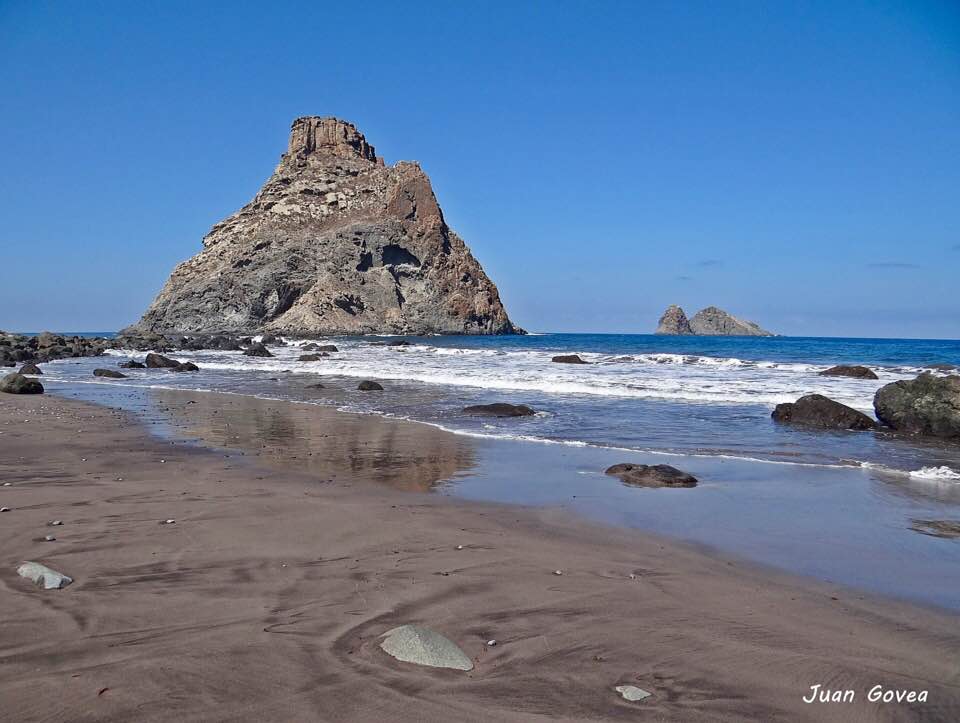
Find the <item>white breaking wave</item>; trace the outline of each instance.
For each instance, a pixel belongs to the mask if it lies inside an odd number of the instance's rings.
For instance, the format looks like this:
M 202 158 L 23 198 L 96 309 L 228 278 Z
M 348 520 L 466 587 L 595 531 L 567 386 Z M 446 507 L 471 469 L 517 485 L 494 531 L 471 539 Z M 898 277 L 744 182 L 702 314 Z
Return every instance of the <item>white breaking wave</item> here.
M 807 363 L 745 360 L 739 358 L 670 353 L 604 354 L 567 349 L 502 349 L 435 346 L 424 340 L 405 347 L 378 346 L 365 341 L 337 339 L 316 339 L 320 343 L 334 342 L 342 350 L 318 362 L 297 362 L 302 346 L 312 340 L 300 340 L 286 347 L 271 348 L 273 358 L 245 357 L 241 353 L 211 350 L 174 352 L 171 356 L 196 362 L 205 371 L 246 371 L 306 373 L 335 376 L 416 382 L 425 384 L 570 396 L 614 397 L 728 405 L 753 404 L 771 406 L 812 393 L 820 393 L 862 411 L 871 412 L 874 392 L 885 383 L 912 376 L 920 369 L 878 370 L 879 380 L 869 380 L 818 376 L 827 366 Z M 582 365 L 556 364 L 550 358 L 558 353 L 578 353 L 588 364 Z M 140 357 L 144 355 L 115 349 L 111 354 Z
M 923 479 L 960 481 L 960 472 L 947 466 L 941 466 L 937 467 L 924 467 L 919 470 L 912 471 L 909 473 L 911 477 Z

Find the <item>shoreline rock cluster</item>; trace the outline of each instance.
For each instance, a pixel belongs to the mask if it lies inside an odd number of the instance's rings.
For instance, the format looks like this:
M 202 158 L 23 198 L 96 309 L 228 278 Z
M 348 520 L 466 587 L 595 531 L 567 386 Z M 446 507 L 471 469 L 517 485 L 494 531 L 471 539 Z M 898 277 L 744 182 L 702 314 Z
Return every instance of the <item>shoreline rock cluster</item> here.
M 960 375 L 938 376 L 925 371 L 913 380 L 902 380 L 882 386 L 874 395 L 873 406 L 878 421 L 855 409 L 818 394 L 805 395 L 795 402 L 778 404 L 771 415 L 775 421 L 818 428 L 861 431 L 887 429 L 899 433 L 960 442 Z
M 0 331 L 0 367 L 15 367 L 19 363 L 38 363 L 68 358 L 99 356 L 116 341 L 102 337 L 69 336 L 46 331 L 36 335 L 18 334 Z

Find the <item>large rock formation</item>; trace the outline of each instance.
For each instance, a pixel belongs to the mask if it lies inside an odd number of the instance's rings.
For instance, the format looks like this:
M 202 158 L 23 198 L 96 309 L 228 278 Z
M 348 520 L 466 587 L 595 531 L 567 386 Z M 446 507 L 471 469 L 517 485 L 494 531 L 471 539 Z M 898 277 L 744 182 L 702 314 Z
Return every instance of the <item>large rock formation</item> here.
M 783 403 L 776 405 L 771 417 L 778 422 L 831 429 L 867 430 L 876 428 L 876 422 L 861 412 L 819 394 L 812 394 L 801 397 L 795 403 Z
M 427 176 L 416 162 L 401 162 L 388 167 L 353 124 L 334 118 L 304 117 L 293 122 L 288 149 L 271 177 L 247 206 L 213 227 L 203 240 L 203 251 L 177 267 L 142 319 L 127 333 L 191 333 L 272 331 L 293 334 L 427 333 L 496 334 L 521 332 L 509 320 L 495 287 L 461 239 L 447 226 Z
M 663 314 L 660 319 L 655 333 L 659 335 L 691 335 L 694 333 L 690 326 L 689 320 L 682 308 L 676 305 L 670 305 Z
M 662 335 L 714 335 L 737 336 L 775 336 L 772 332 L 766 331 L 753 322 L 742 320 L 714 306 L 707 307 L 701 310 L 689 322 L 683 309 L 676 305 L 670 305 L 660 319 L 656 333 Z
M 960 376 L 937 377 L 930 373 L 923 373 L 913 380 L 902 380 L 883 386 L 875 393 L 874 406 L 877 417 L 884 423 L 896 430 L 908 433 L 925 435 L 960 441 Z

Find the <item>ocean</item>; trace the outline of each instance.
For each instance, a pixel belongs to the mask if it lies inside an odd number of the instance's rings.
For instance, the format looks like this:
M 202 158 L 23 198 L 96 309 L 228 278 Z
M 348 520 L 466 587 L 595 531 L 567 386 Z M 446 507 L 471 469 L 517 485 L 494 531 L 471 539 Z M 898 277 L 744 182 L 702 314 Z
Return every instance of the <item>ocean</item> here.
M 959 341 L 815 338 L 664 337 L 649 335 L 539 334 L 507 337 L 408 337 L 409 346 L 386 346 L 397 337 L 319 338 L 271 348 L 273 358 L 254 358 L 223 351 L 174 352 L 170 356 L 199 364 L 199 373 L 174 373 L 161 370 L 123 370 L 130 378 L 113 380 L 92 377 L 92 369 L 146 354 L 112 349 L 106 357 L 63 360 L 45 364 L 42 381 L 54 393 L 113 404 L 156 418 L 166 406 L 158 389 L 215 391 L 274 400 L 329 405 L 345 411 L 380 415 L 430 424 L 475 440 L 475 463 L 437 488 L 440 493 L 500 502 L 560 506 L 601 521 L 661 533 L 783 569 L 884 594 L 960 609 L 960 579 L 956 574 L 960 540 L 925 535 L 922 521 L 960 521 L 960 446 L 939 441 L 910 439 L 887 433 L 810 430 L 777 424 L 769 417 L 775 404 L 818 392 L 872 415 L 872 396 L 881 385 L 925 372 L 948 373 L 941 365 L 960 365 Z M 671 464 L 695 474 L 702 482 L 693 490 L 630 489 L 602 473 L 607 466 L 622 461 Z M 464 406 L 499 401 L 530 405 L 536 416 L 493 420 L 463 415 Z M 818 376 L 820 371 L 838 363 L 863 364 L 875 370 L 878 380 Z M 315 363 L 296 361 L 308 342 L 333 343 L 341 350 Z M 271 435 L 285 424 L 282 409 L 255 423 L 258 434 Z M 588 365 L 553 364 L 552 355 L 579 354 Z M 359 392 L 356 387 L 363 378 L 381 382 L 383 392 Z M 202 442 L 229 448 L 236 440 L 225 434 Z

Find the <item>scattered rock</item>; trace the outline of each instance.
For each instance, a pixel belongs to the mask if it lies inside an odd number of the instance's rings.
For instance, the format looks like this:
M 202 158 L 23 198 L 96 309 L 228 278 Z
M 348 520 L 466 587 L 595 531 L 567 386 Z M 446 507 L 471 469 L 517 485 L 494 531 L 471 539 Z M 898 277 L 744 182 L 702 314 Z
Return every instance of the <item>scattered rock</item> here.
M 17 373 L 11 373 L 0 379 L 0 392 L 15 394 L 42 394 L 45 390 L 40 382 Z
M 608 475 L 618 477 L 623 483 L 634 486 L 654 488 L 665 487 L 677 487 L 688 488 L 695 487 L 699 481 L 694 476 L 668 465 L 647 465 L 627 463 L 622 463 L 610 467 L 604 472 Z
M 504 417 L 512 417 L 531 416 L 535 414 L 534 410 L 528 406 L 524 405 L 517 405 L 506 403 L 494 403 L 490 404 L 474 405 L 463 408 L 463 413 L 475 416 Z
M 315 353 L 311 354 L 305 354 L 298 357 L 298 361 L 318 361 L 325 357 L 330 356 L 326 353 Z
M 892 428 L 906 433 L 924 435 L 954 440 L 960 439 L 960 377 L 956 375 L 941 377 L 925 372 L 912 381 L 904 380 L 885 385 L 875 393 L 874 406 L 878 419 Z
M 384 389 L 383 386 L 378 383 L 373 381 L 365 380 L 360 383 L 357 388 L 361 391 L 381 391 Z
M 326 353 L 339 352 L 339 349 L 334 345 L 318 345 L 320 346 L 315 345 L 315 351 L 324 352 Z
M 118 367 L 122 368 L 135 369 L 142 369 L 147 368 L 145 364 L 135 360 L 127 360 L 129 361 L 119 363 Z
M 554 571 L 553 574 L 557 576 L 561 576 L 563 575 L 563 571 L 558 569 Z
M 590 363 L 584 360 L 576 354 L 569 355 L 560 355 L 552 357 L 551 361 L 555 363 L 578 364 L 586 364 Z
M 953 539 L 960 538 L 960 521 L 912 519 L 910 529 L 926 535 L 947 539 Z
M 661 317 L 658 324 L 655 334 L 662 335 L 691 335 L 694 333 L 690 325 L 688 318 L 682 308 L 676 305 L 670 305 Z
M 127 378 L 127 375 L 117 371 L 110 369 L 97 368 L 93 371 L 93 375 L 97 377 L 112 378 Z
M 486 645 L 489 647 L 493 647 L 497 645 L 498 641 L 494 639 L 493 639 L 486 641 Z
M 321 383 L 314 383 L 316 384 L 311 384 L 306 386 L 305 388 L 308 389 L 323 389 L 326 387 Z
M 950 371 L 958 369 L 957 365 L 948 363 L 935 363 L 927 365 L 928 370 L 929 369 L 941 371 Z
M 796 402 L 778 404 L 770 416 L 777 422 L 817 427 L 828 429 L 869 430 L 877 427 L 877 423 L 865 414 L 819 394 L 811 394 L 800 398 Z
M 30 561 L 26 561 L 18 567 L 17 572 L 20 576 L 25 578 L 44 589 L 60 589 L 65 587 L 72 583 L 73 579 L 39 563 Z
M 264 345 L 285 346 L 285 341 L 277 335 L 271 333 L 263 334 L 260 341 L 260 343 Z
M 456 669 L 466 671 L 473 670 L 473 663 L 457 645 L 444 636 L 430 629 L 416 625 L 403 625 L 386 632 L 380 646 L 386 653 L 399 660 L 425 666 Z
M 0 513 L 6 512 L 10 511 L 10 508 L 6 507 L 0 507 Z
M 633 702 L 639 701 L 651 696 L 652 694 L 638 687 L 631 685 L 619 685 L 614 688 L 626 700 Z
M 837 365 L 820 372 L 819 376 L 837 376 L 877 380 L 879 376 L 867 367 L 859 365 Z
M 157 368 L 163 368 L 172 369 L 180 366 L 180 362 L 169 358 L 157 353 L 147 353 L 145 361 L 145 366 L 152 369 Z
M 243 355 L 254 357 L 270 357 L 275 356 L 260 342 L 253 342 L 247 349 L 243 351 Z
M 392 340 L 388 342 L 387 341 L 386 346 L 393 347 L 402 347 L 409 346 L 412 344 L 408 341 L 404 340 Z
M 51 541 L 56 541 L 56 538 L 52 535 L 47 535 L 44 537 L 44 541 L 53 542 Z
M 22 366 L 19 372 L 22 375 L 42 375 L 43 373 L 39 367 L 32 363 L 27 363 Z
M 199 367 L 195 363 L 191 362 L 183 362 L 173 369 L 173 371 L 178 372 L 194 372 L 199 371 Z
M 64 523 L 60 520 L 54 520 L 49 523 L 52 526 L 60 526 Z

